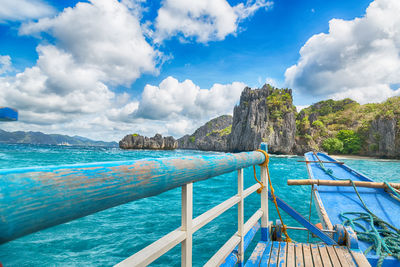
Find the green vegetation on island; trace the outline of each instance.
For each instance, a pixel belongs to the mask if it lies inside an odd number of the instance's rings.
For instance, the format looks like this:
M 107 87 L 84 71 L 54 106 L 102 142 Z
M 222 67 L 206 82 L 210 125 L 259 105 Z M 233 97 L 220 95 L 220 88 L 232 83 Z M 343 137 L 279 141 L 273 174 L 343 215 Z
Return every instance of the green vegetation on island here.
M 331 100 L 322 101 L 302 110 L 297 114 L 296 121 L 296 143 L 313 150 L 324 150 L 329 153 L 338 154 L 346 154 L 367 155 L 387 157 L 398 157 L 398 153 L 400 132 L 400 97 L 393 97 L 382 103 L 373 103 L 362 105 L 350 99 L 346 99 L 337 101 Z
M 229 125 L 229 126 L 223 129 L 219 130 L 214 130 L 206 134 L 206 136 L 209 136 L 213 134 L 219 134 L 217 135 L 222 136 L 228 135 L 230 134 L 232 129 L 232 125 Z
M 270 91 L 269 95 L 266 99 L 266 103 L 268 107 L 270 118 L 272 120 L 276 122 L 278 122 L 278 124 L 282 124 L 283 116 L 286 113 L 290 112 L 294 112 L 297 110 L 296 109 L 292 102 L 292 97 L 290 92 L 289 94 L 289 89 L 278 89 L 273 87 L 268 84 L 267 86 Z

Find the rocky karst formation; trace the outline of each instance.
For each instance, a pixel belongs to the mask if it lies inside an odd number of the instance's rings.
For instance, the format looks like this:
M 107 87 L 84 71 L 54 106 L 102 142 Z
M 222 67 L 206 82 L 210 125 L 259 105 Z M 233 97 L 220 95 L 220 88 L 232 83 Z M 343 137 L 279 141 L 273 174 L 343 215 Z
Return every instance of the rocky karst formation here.
M 270 153 L 289 154 L 293 153 L 296 127 L 295 118 L 295 108 L 292 103 L 292 93 L 290 89 L 278 89 L 269 85 L 265 85 L 260 89 L 245 88 L 241 95 L 239 104 L 234 108 L 233 117 L 227 115 L 221 116 L 208 122 L 197 130 L 191 135 L 186 135 L 178 140 L 178 147 L 184 149 L 192 149 L 216 151 L 226 151 L 231 152 L 250 151 L 258 149 L 261 142 L 268 142 Z
M 228 142 L 230 152 L 249 151 L 258 149 L 261 142 L 267 142 L 269 147 L 269 152 L 281 154 L 292 154 L 295 141 L 296 126 L 295 119 L 295 114 L 296 110 L 292 102 L 292 91 L 289 89 L 277 89 L 269 85 L 265 85 L 260 89 L 253 89 L 246 87 L 241 95 L 239 105 L 234 107 L 232 129 Z
M 258 148 L 261 142 L 268 142 L 269 152 L 279 154 L 296 154 L 301 155 L 309 151 L 325 151 L 331 154 L 348 154 L 369 156 L 385 158 L 400 158 L 400 97 L 392 97 L 381 103 L 371 103 L 362 105 L 350 99 L 321 101 L 310 106 L 297 113 L 293 104 L 292 93 L 291 89 L 278 89 L 269 85 L 265 85 L 260 89 L 245 88 L 241 95 L 239 104 L 234 107 L 233 116 L 223 115 L 208 122 L 196 130 L 193 134 L 184 136 L 176 141 L 171 137 L 162 138 L 160 134 L 150 139 L 136 134 L 126 136 L 120 143 L 120 148 L 153 149 L 187 149 L 230 152 L 252 151 Z
M 172 136 L 164 137 L 161 136 L 163 135 L 157 134 L 153 137 L 149 138 L 138 134 L 131 134 L 125 136 L 119 143 L 119 147 L 123 149 L 142 149 L 165 150 L 172 150 L 178 148 L 178 143 Z
M 223 115 L 213 119 L 208 122 L 196 130 L 193 134 L 184 136 L 178 140 L 178 148 L 183 149 L 189 149 L 211 151 L 228 151 L 228 141 L 229 135 L 231 131 L 232 120 L 232 116 L 228 115 Z
M 400 134 L 399 121 L 394 118 L 389 118 L 379 117 L 374 119 L 371 123 L 367 133 L 366 144 L 364 154 L 369 156 L 391 158 L 400 158 Z

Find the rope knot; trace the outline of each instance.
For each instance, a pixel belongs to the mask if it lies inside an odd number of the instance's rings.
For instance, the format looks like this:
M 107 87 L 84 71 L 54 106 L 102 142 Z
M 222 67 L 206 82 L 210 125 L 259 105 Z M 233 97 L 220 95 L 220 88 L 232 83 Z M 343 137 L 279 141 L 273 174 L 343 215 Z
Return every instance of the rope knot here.
M 255 150 L 262 153 L 263 153 L 265 157 L 265 159 L 263 163 L 259 164 L 259 166 L 262 166 L 267 167 L 269 163 L 269 155 L 266 151 L 259 149 Z
M 266 187 L 262 184 L 261 183 L 261 187 L 257 189 L 256 193 L 257 192 L 259 194 L 261 194 L 262 190 Z

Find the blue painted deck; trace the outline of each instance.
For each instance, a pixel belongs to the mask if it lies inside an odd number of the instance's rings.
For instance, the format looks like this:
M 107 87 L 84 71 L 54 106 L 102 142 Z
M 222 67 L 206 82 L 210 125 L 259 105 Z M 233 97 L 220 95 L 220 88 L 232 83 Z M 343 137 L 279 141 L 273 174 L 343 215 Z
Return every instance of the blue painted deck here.
M 14 109 L 6 107 L 0 107 L 0 121 L 14 121 L 18 120 L 18 111 Z
M 307 267 L 312 266 L 344 266 L 368 266 L 365 257 L 360 253 L 348 250 L 346 247 L 332 246 L 328 246 L 321 244 L 295 243 L 277 242 L 279 241 L 268 242 L 260 241 L 245 265 L 246 267 L 263 266 L 280 266 L 284 267 L 305 266 Z
M 332 225 L 341 224 L 342 220 L 340 216 L 340 212 L 365 212 L 353 188 L 353 187 L 317 186 L 315 186 L 316 190 L 316 197 L 320 199 L 320 203 L 328 215 Z M 358 187 L 358 191 L 369 209 L 379 217 L 400 229 L 400 203 L 383 190 L 385 189 L 365 188 Z M 333 170 L 333 175 L 339 178 L 343 178 L 350 179 L 354 181 L 373 181 L 365 176 L 353 170 L 347 166 L 333 163 L 324 163 L 325 168 Z M 324 172 L 318 163 L 308 163 L 308 167 L 310 179 L 330 180 L 334 180 L 332 177 Z M 384 262 L 384 266 L 400 266 L 400 262 L 392 257 L 387 257 Z M 376 266 L 378 257 L 373 250 L 366 256 L 370 262 L 372 266 Z M 322 153 L 316 153 L 321 161 L 337 161 L 332 158 Z M 358 240 L 360 251 L 365 251 L 371 244 Z M 306 161 L 318 161 L 317 157 L 310 152 L 305 154 Z

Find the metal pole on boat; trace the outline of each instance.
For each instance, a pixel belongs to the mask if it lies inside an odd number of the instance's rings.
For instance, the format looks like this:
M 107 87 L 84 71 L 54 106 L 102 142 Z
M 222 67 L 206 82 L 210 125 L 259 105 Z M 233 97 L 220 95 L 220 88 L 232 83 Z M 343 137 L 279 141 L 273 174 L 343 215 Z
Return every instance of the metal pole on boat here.
M 264 187 L 261 192 L 261 209 L 263 212 L 263 214 L 261 218 L 261 240 L 266 242 L 269 238 L 268 223 L 269 219 L 268 212 L 268 186 L 264 186 Z M 268 184 L 267 177 L 267 167 L 263 166 L 262 165 L 260 170 L 261 176 L 261 181 L 263 185 L 267 185 Z M 260 148 L 262 150 L 266 152 L 268 152 L 268 147 L 267 143 L 261 143 Z

